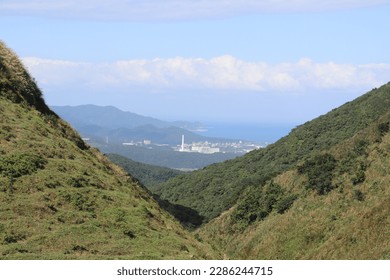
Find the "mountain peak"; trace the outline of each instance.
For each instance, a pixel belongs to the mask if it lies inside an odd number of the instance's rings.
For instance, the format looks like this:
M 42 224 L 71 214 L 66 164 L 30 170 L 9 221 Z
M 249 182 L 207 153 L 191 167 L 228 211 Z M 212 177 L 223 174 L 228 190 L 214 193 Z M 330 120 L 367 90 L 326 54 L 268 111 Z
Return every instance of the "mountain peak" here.
M 0 89 L 1 95 L 15 103 L 21 103 L 26 104 L 35 108 L 44 114 L 54 114 L 45 103 L 43 99 L 42 94 L 36 83 L 25 68 L 16 54 L 12 50 L 8 48 L 4 42 L 0 41 Z

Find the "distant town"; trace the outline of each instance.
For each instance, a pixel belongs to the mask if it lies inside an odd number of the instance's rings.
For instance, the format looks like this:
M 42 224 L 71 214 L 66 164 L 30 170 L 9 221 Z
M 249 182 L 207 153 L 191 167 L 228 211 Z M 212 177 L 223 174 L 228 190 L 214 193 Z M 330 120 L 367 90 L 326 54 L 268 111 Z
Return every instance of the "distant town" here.
M 249 152 L 261 148 L 263 148 L 267 145 L 261 145 L 257 143 L 247 141 L 239 140 L 233 140 L 230 142 L 210 142 L 206 141 L 202 142 L 198 142 L 186 143 L 184 135 L 182 135 L 181 143 L 180 145 L 172 146 L 168 144 L 154 143 L 150 140 L 146 139 L 142 141 L 133 141 L 123 142 L 122 145 L 127 146 L 132 146 L 145 147 L 151 149 L 155 146 L 156 147 L 162 147 L 169 148 L 173 150 L 178 152 L 197 153 L 207 154 L 222 153 L 227 153 L 244 154 Z

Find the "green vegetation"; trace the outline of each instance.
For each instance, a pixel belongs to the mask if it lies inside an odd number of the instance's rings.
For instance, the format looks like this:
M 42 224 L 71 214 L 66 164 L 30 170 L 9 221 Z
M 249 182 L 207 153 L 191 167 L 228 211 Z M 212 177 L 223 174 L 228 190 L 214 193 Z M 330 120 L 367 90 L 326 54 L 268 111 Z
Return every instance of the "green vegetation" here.
M 388 214 L 390 210 L 390 175 L 388 171 L 390 167 L 390 133 L 381 133 L 378 124 L 390 121 L 390 111 L 350 138 L 321 153 L 304 160 L 295 167 L 274 177 L 261 188 L 250 188 L 235 206 L 217 218 L 200 228 L 198 235 L 200 239 L 210 242 L 230 258 L 237 259 L 388 259 L 390 255 L 390 243 L 387 237 L 390 233 L 390 219 Z M 382 135 L 378 142 L 378 132 Z M 285 194 L 285 198 L 280 198 L 280 194 Z
M 25 153 L 17 153 L 19 152 L 7 155 L 3 155 L 0 159 L 0 174 L 5 177 L 9 178 L 9 191 L 13 191 L 13 183 L 15 179 L 24 175 L 29 175 L 40 169 L 44 168 L 46 160 L 37 155 Z
M 0 158 L 0 174 L 14 179 L 21 176 L 31 174 L 39 169 L 45 168 L 44 167 L 45 162 L 46 164 L 46 160 L 37 155 L 25 153 L 16 152 L 16 153 L 5 155 Z
M 277 213 L 282 214 L 288 210 L 292 205 L 297 197 L 297 195 L 292 194 L 287 194 L 285 190 L 278 184 L 272 181 L 263 188 L 259 189 L 258 188 L 249 190 L 247 195 L 245 195 L 237 206 L 232 214 L 232 222 L 233 226 L 243 229 L 254 222 L 264 220 L 274 209 Z
M 306 187 L 309 189 L 313 189 L 317 191 L 317 193 L 321 195 L 326 194 L 331 191 L 334 187 L 332 183 L 333 177 L 333 172 L 336 167 L 336 161 L 334 157 L 330 154 L 326 153 L 327 154 L 315 155 L 314 157 L 307 160 L 302 165 L 298 166 L 298 172 L 301 174 L 306 174 L 308 177 L 308 183 Z
M 169 214 L 161 208 L 149 192 L 123 170 L 112 163 L 98 151 L 86 145 L 72 128 L 48 109 L 37 86 L 24 69 L 17 57 L 0 42 L 0 245 L 0 259 L 194 259 L 215 257 L 210 249 L 200 243 L 189 233 Z

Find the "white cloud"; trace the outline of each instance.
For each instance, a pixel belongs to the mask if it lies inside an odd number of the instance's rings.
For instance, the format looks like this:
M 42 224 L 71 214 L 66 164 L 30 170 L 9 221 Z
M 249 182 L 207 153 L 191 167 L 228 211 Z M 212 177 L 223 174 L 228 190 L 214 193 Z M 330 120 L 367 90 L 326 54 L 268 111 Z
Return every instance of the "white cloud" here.
M 297 91 L 301 92 L 328 89 L 343 89 L 376 87 L 389 81 L 390 73 L 390 64 L 366 64 L 362 65 L 344 64 L 338 64 L 334 62 L 318 63 L 306 58 L 294 63 L 269 64 L 262 62 L 248 62 L 227 55 L 210 59 L 177 57 L 169 59 L 137 60 L 119 61 L 112 63 L 91 63 L 44 59 L 28 57 L 23 60 L 33 76 L 37 79 L 41 86 L 58 87 L 69 85 L 90 90 L 108 91 L 113 89 L 125 91 L 135 87 L 141 87 L 145 89 L 198 90 L 224 90 L 270 92 L 274 91 L 285 92 Z
M 224 0 L 180 0 L 113 0 L 109 1 L 103 0 L 69 0 L 65 1 L 47 0 L 4 0 L 0 2 L 0 14 L 13 15 L 28 15 L 61 18 L 67 18 L 107 20 L 162 20 L 203 18 L 232 16 L 247 13 L 294 12 L 306 12 L 335 10 L 367 7 L 390 3 L 390 0 L 325 0 L 321 1 L 313 0 L 244 0 L 240 1 Z

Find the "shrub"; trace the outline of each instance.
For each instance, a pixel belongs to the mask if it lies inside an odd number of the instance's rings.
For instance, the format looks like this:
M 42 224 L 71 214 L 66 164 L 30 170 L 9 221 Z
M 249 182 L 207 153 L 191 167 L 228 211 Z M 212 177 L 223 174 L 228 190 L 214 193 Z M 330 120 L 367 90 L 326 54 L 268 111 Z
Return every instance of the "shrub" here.
M 131 239 L 137 238 L 136 237 L 136 236 L 133 231 L 129 230 L 124 230 L 123 234 L 127 236 Z
M 24 175 L 28 175 L 33 173 L 39 169 L 42 169 L 46 163 L 46 160 L 37 155 L 28 153 L 16 153 L 0 157 L 0 174 L 10 178 L 16 178 Z
M 248 225 L 258 220 L 264 220 L 274 209 L 280 214 L 282 214 L 289 209 L 296 199 L 298 195 L 287 195 L 281 186 L 272 181 L 264 187 L 258 188 L 252 188 L 247 194 L 241 201 L 238 205 L 232 216 L 232 221 L 237 224 L 244 226 Z
M 354 189 L 354 193 L 353 191 L 355 199 L 357 199 L 359 201 L 364 201 L 364 196 L 363 192 L 360 192 L 362 191 L 356 189 L 355 191 Z
M 95 209 L 95 203 L 88 195 L 84 195 L 81 193 L 78 192 L 71 196 L 71 198 L 72 204 L 80 211 L 84 211 L 93 212 Z
M 386 123 L 380 123 L 378 126 L 378 130 L 380 134 L 381 138 L 382 137 L 390 131 L 390 123 L 388 122 L 384 122 Z
M 72 177 L 67 180 L 67 183 L 71 186 L 75 188 L 81 188 L 87 186 L 89 182 L 88 183 L 88 179 L 83 176 L 79 176 L 75 177 Z
M 276 203 L 275 208 L 277 212 L 277 213 L 282 214 L 286 212 L 293 204 L 295 200 L 296 200 L 298 196 L 294 194 L 295 195 L 290 195 L 280 200 Z
M 358 156 L 367 156 L 367 148 L 369 144 L 369 142 L 365 140 L 361 139 L 360 139 L 356 141 L 355 142 L 353 148 L 353 152 Z
M 43 169 L 47 161 L 41 157 L 34 154 L 17 152 L 13 154 L 7 155 L 2 155 L 0 158 L 0 174 L 9 179 L 9 189 L 12 193 L 13 189 L 13 185 L 16 178 L 26 175 L 29 175 L 35 172 L 39 169 Z
M 354 186 L 355 185 L 356 185 L 364 182 L 365 180 L 366 179 L 364 170 L 359 169 L 356 173 L 354 177 L 351 180 Z
M 308 160 L 302 165 L 298 166 L 298 172 L 301 174 L 306 174 L 309 178 L 306 188 L 316 190 L 318 194 L 323 195 L 331 191 L 334 187 L 332 184 L 333 172 L 336 167 L 336 161 L 334 157 L 330 154 L 326 153 L 326 154 L 317 155 Z

